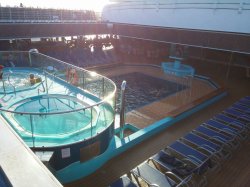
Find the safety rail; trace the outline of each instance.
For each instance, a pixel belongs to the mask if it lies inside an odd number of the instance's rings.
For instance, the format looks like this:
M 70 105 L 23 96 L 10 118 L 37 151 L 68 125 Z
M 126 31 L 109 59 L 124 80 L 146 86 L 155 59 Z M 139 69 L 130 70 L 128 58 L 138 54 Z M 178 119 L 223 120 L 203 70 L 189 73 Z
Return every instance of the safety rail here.
M 46 9 L 38 8 L 18 7 L 0 7 L 0 22 L 6 23 L 7 22 L 23 23 L 38 22 L 44 23 L 45 22 L 77 22 L 89 22 L 96 21 L 98 15 L 94 11 L 88 10 L 76 10 L 54 9 Z
M 16 90 L 15 86 L 11 83 L 10 78 L 10 74 L 8 74 L 7 78 L 9 83 L 13 88 L 15 94 L 16 96 Z
M 42 90 L 39 88 L 37 89 L 38 93 L 39 96 L 40 94 L 40 92 L 45 92 L 46 91 L 45 87 L 43 83 L 43 80 L 41 83 L 43 90 Z
M 220 2 L 215 0 L 214 2 L 210 1 L 210 2 L 199 2 L 192 0 L 186 1 L 188 0 L 174 0 L 166 2 L 165 0 L 159 1 L 148 1 L 144 0 L 146 1 L 117 1 L 117 4 L 112 4 L 111 9 L 117 10 L 130 9 L 221 9 L 236 10 L 240 11 L 245 10 L 250 10 L 250 2 L 239 1 L 233 0 L 234 1 Z
M 2 84 L 4 93 L 4 95 L 6 95 L 6 91 L 5 84 L 4 80 L 2 80 Z

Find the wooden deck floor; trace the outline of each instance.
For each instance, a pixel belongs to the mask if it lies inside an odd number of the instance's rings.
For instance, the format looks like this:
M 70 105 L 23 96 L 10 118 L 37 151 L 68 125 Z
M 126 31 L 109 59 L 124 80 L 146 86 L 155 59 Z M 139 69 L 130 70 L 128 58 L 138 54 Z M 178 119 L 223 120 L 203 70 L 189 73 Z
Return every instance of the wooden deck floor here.
M 74 187 L 78 186 L 97 187 L 104 187 L 124 174 L 128 172 L 133 168 L 169 144 L 182 136 L 187 132 L 193 129 L 203 122 L 207 120 L 217 113 L 221 111 L 242 97 L 250 94 L 250 79 L 245 77 L 245 70 L 239 68 L 235 68 L 232 70 L 228 79 L 226 77 L 226 66 L 218 64 L 208 63 L 201 61 L 193 60 L 190 64 L 196 68 L 198 74 L 208 76 L 227 89 L 228 96 L 213 104 L 206 108 L 199 111 L 194 114 L 170 127 L 164 131 L 156 135 L 116 157 L 108 162 L 101 168 L 98 171 L 82 180 L 66 185 Z M 241 147 L 240 150 L 235 152 L 232 159 L 225 162 L 222 167 L 221 171 L 209 177 L 208 185 L 209 187 L 222 186 L 232 187 L 237 186 L 250 186 L 250 182 L 249 178 L 250 174 L 250 169 L 249 165 L 250 161 L 250 144 L 248 139 Z M 151 117 L 157 119 L 161 116 Z

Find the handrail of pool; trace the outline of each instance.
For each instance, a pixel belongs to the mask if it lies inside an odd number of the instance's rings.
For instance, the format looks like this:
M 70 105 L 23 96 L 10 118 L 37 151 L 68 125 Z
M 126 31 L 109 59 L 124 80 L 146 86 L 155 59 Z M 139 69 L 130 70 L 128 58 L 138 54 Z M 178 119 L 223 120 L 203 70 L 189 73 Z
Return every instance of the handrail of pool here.
M 6 94 L 5 83 L 3 79 L 2 82 L 4 93 L 5 96 Z
M 79 111 L 84 110 L 98 106 L 106 102 L 107 102 L 108 99 L 115 96 L 116 90 L 117 89 L 115 83 L 110 79 L 104 76 L 97 73 L 95 74 L 99 76 L 99 77 L 103 77 L 102 78 L 107 80 L 113 85 L 114 89 L 111 93 L 100 101 L 94 104 L 80 108 L 68 111 L 54 112 L 47 113 L 41 112 L 21 112 L 9 110 L 5 109 L 0 107 L 0 111 L 9 112 L 17 114 L 26 115 L 51 115 L 68 113 L 75 112 Z M 45 55 L 46 54 L 36 53 L 47 58 L 52 59 L 69 67 L 71 67 L 82 71 L 87 73 L 91 74 L 91 71 L 76 66 L 65 62 L 55 58 Z M 4 52 L 5 53 L 25 53 L 29 54 L 33 52 L 21 51 L 0 51 L 0 53 Z M 54 73 L 54 76 L 60 79 L 60 77 L 57 77 Z M 50 72 L 45 72 L 48 73 Z
M 8 78 L 7 78 L 9 82 L 9 84 L 13 87 L 15 95 L 16 95 L 16 90 L 15 86 L 11 83 L 9 78 L 10 76 L 10 74 L 8 74 Z
M 37 89 L 38 93 L 38 95 L 40 95 L 40 91 L 43 92 L 47 91 L 45 89 L 45 87 L 42 80 L 41 84 L 43 88 L 43 90 L 42 90 L 39 88 Z
M 36 112 L 21 112 L 9 110 L 1 108 L 0 109 L 1 111 L 15 113 L 15 114 L 19 114 L 24 115 L 22 114 L 29 115 L 50 115 L 61 114 L 75 112 L 88 109 L 93 108 L 102 104 L 103 103 L 105 102 L 103 100 L 99 102 L 92 105 L 91 105 L 85 107 L 72 110 L 68 111 L 56 112 L 51 112 L 47 113 L 41 112 L 42 113 Z M 54 95 L 52 94 L 47 94 L 50 95 Z M 29 100 L 29 98 L 25 99 L 28 100 Z M 66 97 L 62 97 L 60 98 L 64 98 Z M 59 97 L 58 95 L 57 98 Z

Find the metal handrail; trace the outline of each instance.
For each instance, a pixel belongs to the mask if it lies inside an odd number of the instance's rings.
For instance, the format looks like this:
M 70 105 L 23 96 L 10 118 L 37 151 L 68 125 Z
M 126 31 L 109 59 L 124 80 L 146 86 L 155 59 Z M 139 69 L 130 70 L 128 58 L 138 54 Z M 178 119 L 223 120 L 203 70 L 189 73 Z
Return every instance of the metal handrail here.
M 42 80 L 41 84 L 43 88 L 43 89 L 42 91 L 39 87 L 38 90 L 38 95 L 40 95 L 40 91 L 43 92 L 47 91 L 45 89 L 45 87 Z
M 72 110 L 68 111 L 56 112 L 43 113 L 39 112 L 20 112 L 6 109 L 2 108 L 0 108 L 0 111 L 8 112 L 16 114 L 27 115 L 51 115 L 60 114 L 71 113 L 80 111 L 85 110 L 96 107 L 100 105 L 106 103 L 102 101 L 99 102 L 85 107 Z M 27 100 L 28 102 L 29 98 L 25 99 L 21 101 L 23 102 Z M 50 98 L 52 95 L 49 94 Z M 58 98 L 58 94 L 57 97 L 55 98 Z
M 16 89 L 14 85 L 10 82 L 10 74 L 8 74 L 8 78 L 7 78 L 9 82 L 9 84 L 13 87 L 15 95 L 16 95 Z
M 6 94 L 6 90 L 4 80 L 2 78 L 2 82 L 4 93 L 5 96 Z
M 113 10 L 136 9 L 184 9 L 216 9 L 235 10 L 250 10 L 250 3 L 244 2 L 245 3 L 234 1 L 236 2 L 229 3 L 231 2 L 223 3 L 218 2 L 214 3 L 208 3 L 210 2 L 205 3 L 201 2 L 200 3 L 194 2 L 157 2 L 159 1 L 151 2 L 131 2 L 127 1 L 129 2 L 123 2 L 116 4 L 111 5 L 109 8 Z

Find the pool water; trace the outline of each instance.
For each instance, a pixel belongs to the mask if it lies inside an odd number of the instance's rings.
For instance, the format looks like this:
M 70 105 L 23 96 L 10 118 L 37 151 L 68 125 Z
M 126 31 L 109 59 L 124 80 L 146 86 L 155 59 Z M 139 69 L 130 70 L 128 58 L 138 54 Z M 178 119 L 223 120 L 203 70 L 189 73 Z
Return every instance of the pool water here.
M 14 72 L 14 74 L 11 70 L 10 72 L 5 72 L 3 75 L 3 82 L 0 85 L 0 93 L 4 93 L 4 89 L 5 89 L 5 93 L 9 93 L 26 90 L 26 89 L 30 89 L 30 88 L 38 86 L 40 84 L 32 85 L 30 84 L 29 77 L 29 73 L 25 72 Z M 42 78 L 40 79 L 44 80 L 44 76 L 42 75 L 38 75 L 36 72 L 35 77 L 40 77 Z M 4 81 L 4 86 L 3 88 L 3 83 Z
M 109 78 L 115 82 L 118 89 L 118 103 L 120 103 L 120 88 L 123 80 L 126 80 L 127 84 L 126 83 L 125 98 L 126 112 L 133 110 L 164 98 L 168 96 L 176 93 L 182 90 L 187 88 L 188 87 L 177 83 L 162 79 L 154 77 L 142 73 L 136 72 L 132 72 L 134 73 L 130 73 L 122 75 L 111 77 Z
M 55 114 L 51 115 L 44 115 L 54 112 L 68 111 L 78 109 L 83 107 L 81 103 L 64 98 L 36 98 L 38 99 L 33 99 L 18 106 L 15 111 L 18 112 L 23 112 L 46 113 L 43 115 L 25 115 L 15 114 L 14 116 L 18 123 L 22 124 L 22 128 L 31 133 L 33 131 L 34 134 L 39 135 L 47 136 L 63 134 L 68 134 L 79 131 L 86 127 L 91 121 L 91 114 L 89 110 L 80 111 L 62 114 L 64 116 Z M 96 113 L 92 113 L 92 117 L 96 116 Z M 32 119 L 32 124 L 30 123 Z

